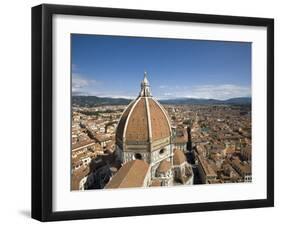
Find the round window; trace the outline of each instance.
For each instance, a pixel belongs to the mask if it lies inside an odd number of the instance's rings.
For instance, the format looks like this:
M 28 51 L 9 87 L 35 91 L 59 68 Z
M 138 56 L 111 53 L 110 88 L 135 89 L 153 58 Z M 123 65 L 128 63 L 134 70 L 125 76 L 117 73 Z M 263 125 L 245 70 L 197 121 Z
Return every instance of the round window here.
M 142 159 L 142 155 L 138 153 L 137 152 L 134 156 L 136 160 L 137 159 L 141 160 Z

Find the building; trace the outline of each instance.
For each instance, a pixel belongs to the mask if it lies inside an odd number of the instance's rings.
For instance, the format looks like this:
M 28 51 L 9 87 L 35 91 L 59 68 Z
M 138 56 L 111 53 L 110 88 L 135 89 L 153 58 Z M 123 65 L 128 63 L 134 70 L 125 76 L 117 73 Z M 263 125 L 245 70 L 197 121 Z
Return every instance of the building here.
M 75 170 L 72 175 L 71 186 L 71 190 L 84 190 L 84 184 L 86 179 L 89 172 L 89 168 L 82 165 L 79 169 Z
M 182 126 L 180 126 L 174 129 L 175 130 L 174 147 L 177 149 L 179 149 L 183 151 L 183 152 L 187 152 L 187 145 L 188 139 L 187 128 Z
M 222 166 L 222 170 L 220 172 L 219 178 L 225 183 L 229 183 L 240 182 L 242 181 L 241 178 L 237 172 L 233 168 L 229 163 L 227 160 Z
M 105 187 L 105 186 L 109 181 L 112 176 L 111 163 L 115 160 L 113 155 L 101 155 L 94 159 L 93 159 L 89 165 L 89 173 L 86 180 L 84 184 L 84 189 L 100 189 Z
M 250 145 L 245 146 L 247 147 L 242 147 L 241 150 L 241 155 L 244 161 L 251 161 L 252 159 L 252 149 Z
M 185 160 L 175 167 L 173 165 L 174 156 L 172 140 L 172 132 L 169 118 L 164 108 L 153 98 L 150 90 L 150 86 L 145 72 L 143 81 L 141 83 L 141 90 L 138 97 L 127 106 L 122 115 L 117 126 L 116 135 L 116 148 L 115 150 L 116 158 L 122 162 L 123 164 L 119 171 L 114 175 L 106 186 L 106 188 L 127 187 L 132 187 L 139 186 L 143 187 L 159 185 L 160 186 L 169 186 L 174 184 L 174 170 L 180 168 L 183 175 L 185 178 L 181 182 L 192 184 L 193 173 L 186 170 L 186 174 L 184 168 L 190 166 Z M 136 180 L 130 179 L 132 174 L 139 179 Z M 135 172 L 140 172 L 139 168 L 146 168 L 139 174 Z
M 177 181 L 178 181 L 183 184 L 187 184 L 192 185 L 193 183 L 193 173 L 191 165 L 187 163 L 186 158 L 182 150 L 176 149 L 174 151 L 173 162 L 173 166 L 174 180 Z
M 248 162 L 242 161 L 238 158 L 233 158 L 231 161 L 231 165 L 239 174 L 242 178 L 244 182 L 250 182 L 252 181 L 252 177 L 251 166 Z
M 206 159 L 202 158 L 204 157 L 200 155 L 197 156 L 198 162 L 198 168 L 202 183 L 205 184 L 212 183 L 217 180 L 217 174 L 211 166 Z

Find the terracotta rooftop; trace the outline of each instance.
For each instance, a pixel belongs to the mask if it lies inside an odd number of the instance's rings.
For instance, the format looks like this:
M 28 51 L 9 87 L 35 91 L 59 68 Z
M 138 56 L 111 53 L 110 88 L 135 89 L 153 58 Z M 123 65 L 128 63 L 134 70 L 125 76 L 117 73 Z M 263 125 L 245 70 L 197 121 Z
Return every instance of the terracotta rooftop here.
M 78 142 L 72 145 L 72 150 L 79 149 L 77 148 L 82 148 L 86 146 L 94 145 L 95 143 L 95 141 L 88 139 L 90 140 L 86 140 Z
M 206 176 L 217 176 L 217 174 L 208 162 L 200 155 L 198 155 L 198 159 Z
M 151 142 L 159 139 L 164 138 L 170 137 L 171 133 L 169 122 L 164 109 L 160 105 L 157 101 L 150 97 L 138 97 L 137 101 L 132 102 L 124 112 L 121 117 L 116 131 L 116 138 L 123 142 L 123 135 L 129 143 L 130 141 L 134 142 L 137 141 L 144 142 L 148 142 L 150 133 L 151 133 Z
M 225 154 L 231 154 L 235 153 L 235 147 L 229 146 L 225 148 L 224 151 Z
M 235 164 L 233 165 L 240 169 L 241 172 L 247 174 L 251 174 L 251 165 L 249 163 L 240 161 L 238 158 L 236 158 L 232 160 L 232 164 Z
M 126 140 L 131 141 L 148 141 L 149 137 L 148 124 L 147 110 L 145 100 L 145 98 L 140 98 L 137 103 L 131 111 L 132 111 L 130 116 L 127 120 L 127 126 L 125 134 Z
M 188 139 L 188 135 L 186 129 L 184 128 L 177 128 L 176 131 L 175 143 L 187 143 Z
M 157 172 L 161 173 L 165 173 L 169 170 L 171 169 L 171 163 L 169 161 L 165 160 L 162 160 L 157 169 Z
M 152 139 L 153 141 L 170 136 L 170 127 L 168 119 L 165 114 L 164 109 L 159 106 L 161 105 L 154 100 L 155 99 L 150 98 L 148 99 L 150 112 L 151 121 Z
M 144 161 L 140 160 L 134 160 L 128 162 L 121 167 L 108 183 L 108 184 L 104 187 L 108 189 L 115 188 L 121 188 L 138 187 L 142 187 L 144 182 L 144 180 L 149 169 L 149 165 Z
M 79 190 L 79 184 L 82 179 L 89 173 L 89 167 L 86 167 L 82 166 L 82 167 L 74 171 L 71 177 L 71 190 Z
M 180 165 L 186 161 L 186 158 L 184 154 L 181 150 L 177 149 L 175 149 L 174 152 L 173 161 L 173 165 Z
M 120 139 L 121 140 L 123 140 L 123 135 L 126 121 L 131 109 L 134 104 L 136 100 L 135 100 L 131 102 L 124 111 L 119 121 L 116 132 L 116 137 Z

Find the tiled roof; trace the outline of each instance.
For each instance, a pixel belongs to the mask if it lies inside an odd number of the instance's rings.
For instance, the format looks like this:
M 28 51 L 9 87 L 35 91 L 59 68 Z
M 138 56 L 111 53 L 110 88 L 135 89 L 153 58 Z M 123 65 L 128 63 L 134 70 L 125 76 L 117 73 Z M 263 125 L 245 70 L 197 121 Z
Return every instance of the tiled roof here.
M 71 190 L 79 190 L 79 184 L 82 179 L 89 173 L 89 167 L 86 167 L 82 166 L 82 167 L 74 171 L 72 175 L 71 186 Z
M 174 152 L 173 161 L 173 165 L 180 165 L 187 160 L 186 159 L 186 158 L 184 154 L 181 150 L 177 149 L 175 149 Z
M 109 189 L 114 188 L 121 188 L 138 187 L 142 187 L 144 182 L 144 180 L 149 169 L 149 164 L 142 160 L 132 160 L 123 165 L 112 178 L 105 187 L 105 188 Z
M 151 98 L 148 99 L 150 112 L 151 123 L 152 137 L 152 141 L 171 136 L 170 135 L 170 128 L 168 120 L 166 117 L 164 112 L 165 110 L 159 106 L 161 105 Z
M 171 163 L 169 161 L 165 160 L 162 160 L 157 169 L 157 172 L 161 173 L 165 173 L 169 170 L 171 169 Z
M 164 138 L 171 137 L 171 130 L 168 117 L 163 107 L 155 100 L 151 97 L 138 97 L 135 101 L 130 104 L 124 112 L 121 117 L 117 128 L 116 133 L 117 140 L 123 141 L 124 135 L 126 142 L 152 142 Z
M 125 136 L 127 141 L 147 141 L 149 140 L 149 136 L 148 121 L 146 103 L 145 98 L 140 98 L 140 99 L 132 110 L 130 117 L 126 120 L 128 120 Z
M 136 100 L 135 100 L 131 102 L 124 111 L 119 121 L 116 132 L 116 137 L 120 139 L 121 140 L 123 140 L 123 135 L 125 126 L 127 119 L 128 116 Z

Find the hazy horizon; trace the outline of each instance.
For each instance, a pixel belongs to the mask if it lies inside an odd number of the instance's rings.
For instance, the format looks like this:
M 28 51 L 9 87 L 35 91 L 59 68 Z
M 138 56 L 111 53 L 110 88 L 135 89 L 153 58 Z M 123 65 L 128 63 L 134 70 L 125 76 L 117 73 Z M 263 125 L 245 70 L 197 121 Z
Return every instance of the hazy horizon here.
M 188 99 L 196 99 L 209 100 L 213 99 L 214 100 L 225 101 L 230 99 L 247 98 L 253 98 L 250 96 L 239 96 L 235 97 L 224 99 L 205 98 L 201 98 L 187 97 L 182 97 L 160 98 L 155 97 L 156 99 L 161 100 L 165 100 Z M 92 95 L 84 94 L 78 95 L 80 94 L 76 94 L 71 96 L 80 97 L 93 97 L 104 98 L 121 99 L 125 99 L 132 100 L 137 98 L 138 96 L 138 95 L 130 97 L 121 97 L 123 96 L 118 97 L 104 96 Z M 153 94 L 152 97 L 154 97 Z

